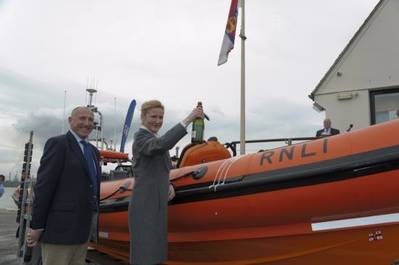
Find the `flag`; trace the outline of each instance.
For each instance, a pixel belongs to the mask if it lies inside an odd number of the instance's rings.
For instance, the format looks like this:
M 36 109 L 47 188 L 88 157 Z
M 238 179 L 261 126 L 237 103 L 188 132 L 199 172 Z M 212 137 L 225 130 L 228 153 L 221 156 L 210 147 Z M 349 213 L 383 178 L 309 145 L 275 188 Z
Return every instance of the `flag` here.
M 128 135 L 131 124 L 133 118 L 134 112 L 136 105 L 136 101 L 133 99 L 130 104 L 128 110 L 125 120 L 125 121 L 122 133 L 122 137 L 121 141 L 120 152 L 124 152 L 124 149 L 125 145 Z
M 234 44 L 236 28 L 237 24 L 238 8 L 238 0 L 232 0 L 231 3 L 225 33 L 223 39 L 221 50 L 219 55 L 218 66 L 224 64 L 228 59 L 228 55 L 230 51 L 234 48 Z

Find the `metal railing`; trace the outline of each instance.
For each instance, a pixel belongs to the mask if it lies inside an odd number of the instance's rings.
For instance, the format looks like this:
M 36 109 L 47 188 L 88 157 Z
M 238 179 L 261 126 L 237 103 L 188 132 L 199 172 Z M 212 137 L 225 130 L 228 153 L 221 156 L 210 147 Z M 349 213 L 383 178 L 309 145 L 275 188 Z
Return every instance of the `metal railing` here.
M 276 138 L 270 139 L 250 140 L 246 140 L 245 143 L 264 143 L 279 142 L 283 142 L 287 145 L 292 145 L 294 141 L 295 142 L 302 141 L 306 141 L 318 139 L 318 137 L 292 137 L 290 138 Z M 237 154 L 237 145 L 241 144 L 240 143 L 240 141 L 233 141 L 224 144 L 226 148 L 231 149 L 233 156 L 236 156 Z

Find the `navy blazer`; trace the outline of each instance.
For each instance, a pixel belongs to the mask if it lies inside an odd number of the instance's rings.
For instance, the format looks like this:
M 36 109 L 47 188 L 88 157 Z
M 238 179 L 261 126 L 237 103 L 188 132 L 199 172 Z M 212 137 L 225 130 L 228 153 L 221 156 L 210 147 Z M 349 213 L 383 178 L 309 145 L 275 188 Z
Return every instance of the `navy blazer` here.
M 46 142 L 37 175 L 37 181 L 34 188 L 34 192 L 35 196 L 33 206 L 33 212 L 31 224 L 31 228 L 36 229 L 43 228 L 44 230 L 41 239 L 42 242 L 55 244 L 81 244 L 86 242 L 89 238 L 93 212 L 90 202 L 93 198 L 93 190 L 86 161 L 79 145 L 72 133 L 68 132 L 67 134 L 51 138 Z M 94 156 L 97 160 L 96 166 L 97 172 L 97 206 L 99 197 L 101 169 L 99 165 L 99 152 L 94 146 L 90 144 Z
M 334 128 L 330 128 L 330 131 L 331 135 L 336 135 L 340 133 L 340 131 L 339 130 Z M 321 134 L 324 132 L 324 128 L 322 129 L 317 131 L 316 133 L 316 137 L 320 137 L 324 135 Z

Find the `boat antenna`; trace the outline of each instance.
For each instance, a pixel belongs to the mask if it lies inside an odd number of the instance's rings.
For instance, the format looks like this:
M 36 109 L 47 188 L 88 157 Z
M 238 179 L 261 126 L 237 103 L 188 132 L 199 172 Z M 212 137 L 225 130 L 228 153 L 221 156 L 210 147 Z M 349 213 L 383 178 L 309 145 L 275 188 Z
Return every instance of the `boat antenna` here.
M 91 108 L 95 108 L 96 107 L 92 104 L 93 100 L 93 96 L 97 91 L 96 89 L 92 88 L 87 88 L 86 91 L 88 92 L 89 96 L 89 101 L 87 107 Z
M 346 131 L 346 132 L 350 132 L 353 127 L 353 124 L 350 124 L 347 130 Z
M 63 110 L 62 125 L 62 129 L 61 133 L 62 135 L 65 131 L 65 123 L 66 107 L 66 100 L 67 90 L 64 90 L 64 95 Z
M 94 86 L 95 90 L 99 91 L 98 90 L 98 85 L 99 81 L 98 80 L 94 80 L 95 84 Z M 96 103 L 97 95 L 97 94 L 95 94 L 95 101 Z
M 87 76 L 86 81 L 86 88 L 89 88 L 90 86 L 90 81 L 89 76 Z M 85 105 L 87 102 L 87 92 L 85 95 Z
M 111 149 L 115 151 L 116 149 L 116 141 L 114 141 L 114 140 L 116 136 L 116 123 L 114 123 L 114 131 L 112 139 L 112 141 L 114 144 L 113 148 L 111 145 Z M 117 102 L 116 104 L 117 99 L 118 98 L 114 97 L 114 116 L 116 119 L 116 106 Z
M 97 90 L 93 88 L 87 88 L 86 91 L 88 92 L 89 96 L 89 103 L 87 106 L 93 113 L 98 115 L 99 117 L 99 122 L 95 121 L 94 122 L 94 129 L 96 132 L 95 140 L 97 149 L 98 148 L 104 149 L 104 144 L 102 132 L 102 127 L 103 119 L 102 114 L 97 108 L 93 103 L 93 96 L 96 92 L 97 94 Z M 99 143 L 101 143 L 100 147 L 99 144 Z

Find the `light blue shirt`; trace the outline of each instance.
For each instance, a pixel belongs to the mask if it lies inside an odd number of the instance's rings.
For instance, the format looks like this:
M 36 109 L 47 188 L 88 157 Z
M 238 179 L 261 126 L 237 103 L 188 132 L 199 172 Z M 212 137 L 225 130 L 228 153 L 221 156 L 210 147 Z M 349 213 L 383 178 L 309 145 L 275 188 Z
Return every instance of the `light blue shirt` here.
M 76 140 L 79 145 L 83 155 L 84 153 L 84 147 L 82 143 L 81 144 L 82 139 L 84 141 L 86 141 L 86 139 L 83 139 L 78 136 L 73 130 L 69 130 L 72 134 Z
M 88 144 L 87 139 L 83 139 L 78 136 L 73 130 L 69 130 L 72 134 L 76 140 L 79 145 L 83 155 L 84 155 L 84 147 L 82 143 L 80 142 L 82 141 L 86 141 Z M 97 171 L 96 166 L 96 164 L 94 160 L 93 159 L 94 166 L 94 170 Z

